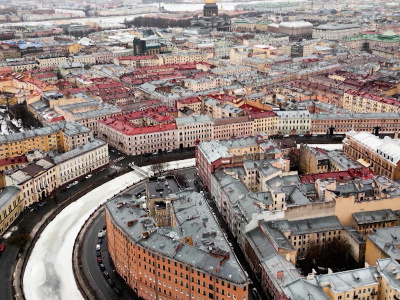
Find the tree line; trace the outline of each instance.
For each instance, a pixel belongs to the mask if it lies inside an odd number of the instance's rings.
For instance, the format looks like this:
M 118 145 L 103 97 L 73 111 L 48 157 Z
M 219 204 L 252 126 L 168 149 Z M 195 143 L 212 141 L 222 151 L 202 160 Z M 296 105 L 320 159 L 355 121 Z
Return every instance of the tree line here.
M 151 17 L 141 16 L 129 21 L 125 19 L 125 23 L 126 27 L 155 27 L 159 28 L 180 27 L 185 28 L 190 26 L 190 19 L 178 19 L 180 20 L 157 17 Z

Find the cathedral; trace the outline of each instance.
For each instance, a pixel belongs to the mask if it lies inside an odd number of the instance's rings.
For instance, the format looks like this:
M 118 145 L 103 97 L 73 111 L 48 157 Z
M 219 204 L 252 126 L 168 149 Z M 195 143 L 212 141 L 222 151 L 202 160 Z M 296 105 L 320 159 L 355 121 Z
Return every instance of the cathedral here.
M 231 22 L 229 17 L 225 12 L 222 16 L 218 14 L 218 5 L 216 4 L 216 0 L 205 0 L 205 4 L 203 8 L 203 17 L 194 16 L 191 22 L 191 27 L 194 28 L 205 29 L 209 29 L 212 31 L 230 31 Z

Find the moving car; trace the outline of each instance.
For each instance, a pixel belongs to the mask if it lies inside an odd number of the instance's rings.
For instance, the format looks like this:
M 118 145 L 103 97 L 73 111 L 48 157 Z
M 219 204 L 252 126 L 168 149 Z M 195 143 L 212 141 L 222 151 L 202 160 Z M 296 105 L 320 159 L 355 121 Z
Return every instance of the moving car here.
M 115 289 L 113 289 L 116 294 L 120 296 L 122 295 L 122 291 L 116 287 L 113 288 Z

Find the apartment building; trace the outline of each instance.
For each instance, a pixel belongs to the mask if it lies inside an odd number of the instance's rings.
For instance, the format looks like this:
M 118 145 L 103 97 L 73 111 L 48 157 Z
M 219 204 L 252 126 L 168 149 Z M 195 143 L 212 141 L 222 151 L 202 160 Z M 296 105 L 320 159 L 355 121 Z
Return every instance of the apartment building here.
M 9 186 L 0 190 L 0 238 L 18 217 L 23 210 L 24 206 L 24 202 L 22 197 L 20 188 L 15 186 Z
M 391 258 L 398 262 L 400 261 L 400 256 L 398 252 L 398 249 L 400 245 L 399 241 L 397 238 L 400 233 L 400 226 L 393 226 L 393 227 L 373 229 L 368 237 L 367 235 L 366 243 L 365 262 L 369 264 L 380 259 Z
M 371 113 L 400 112 L 400 103 L 397 99 L 389 98 L 384 96 L 380 96 L 355 90 L 348 90 L 344 92 L 343 99 L 343 108 L 352 111 L 360 113 L 364 113 L 366 112 Z
M 363 132 L 357 133 L 352 131 L 348 133 L 343 141 L 343 150 L 346 155 L 353 159 L 358 161 L 364 165 L 370 167 L 378 174 L 383 175 L 393 180 L 398 180 L 400 177 L 400 159 L 399 155 L 400 147 L 400 140 L 397 138 L 391 139 L 389 136 L 382 139 L 368 132 Z
M 55 54 L 57 55 L 51 55 L 39 56 L 37 59 L 40 68 L 45 68 L 53 66 L 58 66 L 62 64 L 65 64 L 68 60 L 66 56 L 64 55 L 59 55 Z
M 376 229 L 390 227 L 398 225 L 398 216 L 390 209 L 382 209 L 384 210 L 366 211 L 353 213 L 353 227 L 362 235 L 366 236 L 374 232 Z
M 156 227 L 155 221 L 142 207 L 134 197 L 119 197 L 106 202 L 106 218 L 108 249 L 116 271 L 137 294 L 142 299 L 228 299 L 248 299 L 248 279 L 235 256 L 231 255 L 232 251 L 221 230 L 210 230 L 219 226 L 207 205 L 204 197 L 200 194 L 192 192 L 181 192 L 172 196 L 167 208 L 171 216 L 171 224 L 179 230 L 172 230 L 167 227 Z M 195 233 L 189 228 L 198 228 Z
M 218 141 L 214 140 L 199 143 L 196 148 L 196 165 L 198 172 L 200 178 L 209 191 L 211 191 L 211 177 L 218 169 L 239 163 L 243 163 L 244 160 L 249 159 L 256 159 L 261 160 L 265 158 L 277 159 L 282 158 L 282 154 L 277 145 L 272 141 L 263 139 L 261 135 L 256 137 L 250 137 L 234 139 L 230 139 L 226 141 Z
M 176 124 L 178 131 L 178 140 L 179 148 L 193 147 L 200 142 L 213 140 L 213 129 L 214 121 L 209 116 L 203 115 L 195 115 L 188 117 L 180 118 L 176 119 Z
M 306 145 L 300 144 L 299 165 L 299 171 L 304 174 L 325 173 L 329 171 L 329 158 L 326 154 L 324 150 L 317 148 L 310 147 Z
M 85 175 L 109 163 L 108 148 L 108 144 L 102 140 L 96 139 L 90 139 L 87 143 L 65 153 L 59 155 L 54 158 L 54 163 L 57 163 L 56 172 L 56 178 L 57 186 L 61 186 L 69 182 Z
M 300 220 L 295 220 L 291 221 L 285 220 L 275 221 L 263 223 L 262 227 L 269 237 L 270 240 L 276 240 L 275 243 L 280 244 L 288 241 L 295 250 L 297 259 L 305 256 L 310 249 L 310 245 L 317 244 L 323 246 L 335 239 L 340 239 L 344 228 L 336 216 L 326 216 L 328 217 L 314 218 L 307 218 Z M 287 240 L 285 241 L 282 240 L 282 235 Z M 278 230 L 281 234 L 276 234 Z
M 121 109 L 114 105 L 108 103 L 93 99 L 94 100 L 77 103 L 75 103 L 54 107 L 55 111 L 65 118 L 65 120 L 69 122 L 78 122 L 82 124 L 86 127 L 91 129 L 94 133 L 98 133 L 98 126 L 97 122 L 104 119 L 108 117 L 114 116 L 121 113 Z
M 279 134 L 286 135 L 296 135 L 294 134 L 302 135 L 310 133 L 311 127 L 311 119 L 310 114 L 308 110 L 299 110 L 297 111 L 276 111 L 278 118 L 278 126 L 277 130 Z
M 227 140 L 233 138 L 239 138 L 251 136 L 253 135 L 253 121 L 247 116 L 243 116 L 239 117 L 234 117 L 219 119 L 214 121 L 213 134 L 213 138 L 217 140 Z
M 331 128 L 333 128 L 333 133 L 346 133 L 353 130 L 357 132 L 366 131 L 373 131 L 377 127 L 381 128 L 378 130 L 383 133 L 393 133 L 399 130 L 400 118 L 400 113 L 395 112 L 389 113 L 349 113 L 344 112 L 340 113 L 327 113 L 311 114 L 311 132 L 317 134 L 325 134 L 330 132 Z
M 162 65 L 183 64 L 183 63 L 194 62 L 199 62 L 204 61 L 208 58 L 207 53 L 187 52 L 188 53 L 179 52 L 181 53 L 177 53 L 159 54 L 157 55 Z
M 242 116 L 244 115 L 244 111 L 240 108 L 233 105 L 229 103 L 224 103 L 216 99 L 212 98 L 208 98 L 204 100 L 204 114 L 214 119 L 229 118 Z
M 93 136 L 93 132 L 89 129 L 78 123 L 60 122 L 59 123 L 41 128 L 7 135 L 0 136 L 0 157 L 1 159 L 14 157 L 22 155 L 30 151 L 35 150 L 48 151 L 53 150 L 59 152 L 63 152 L 71 150 L 75 147 L 85 144 L 89 138 Z
M 357 24 L 345 24 L 327 23 L 329 24 L 325 24 L 315 27 L 312 34 L 313 39 L 336 40 L 340 40 L 345 37 L 350 36 L 358 35 L 361 31 L 361 26 Z
M 300 146 L 299 167 L 299 171 L 303 174 L 313 174 L 330 172 L 345 171 L 349 169 L 359 168 L 363 167 L 363 165 L 347 156 L 341 151 L 328 151 L 315 147 L 311 147 L 307 145 L 301 144 Z
M 114 147 L 128 155 L 138 155 L 148 153 L 152 153 L 164 151 L 170 151 L 178 148 L 177 144 L 178 138 L 178 132 L 176 124 L 163 124 L 139 127 L 132 125 L 132 123 L 119 120 L 117 119 L 109 118 L 98 122 L 99 137 L 107 142 L 110 146 Z
M 275 135 L 278 133 L 278 117 L 276 113 L 272 111 L 267 111 L 265 112 L 257 113 L 253 113 L 249 114 L 250 119 L 254 120 L 253 121 L 253 128 L 254 134 L 264 133 L 268 135 L 268 136 Z
M 179 111 L 185 108 L 192 110 L 195 114 L 201 114 L 202 112 L 202 100 L 198 97 L 192 97 L 194 98 L 189 98 L 177 101 L 176 104 L 178 111 Z
M 43 158 L 31 163 L 24 167 L 6 174 L 5 179 L 6 186 L 16 186 L 21 189 L 21 197 L 23 197 L 24 203 L 24 208 L 47 197 L 57 187 L 56 172 L 56 166 L 51 158 L 47 156 Z

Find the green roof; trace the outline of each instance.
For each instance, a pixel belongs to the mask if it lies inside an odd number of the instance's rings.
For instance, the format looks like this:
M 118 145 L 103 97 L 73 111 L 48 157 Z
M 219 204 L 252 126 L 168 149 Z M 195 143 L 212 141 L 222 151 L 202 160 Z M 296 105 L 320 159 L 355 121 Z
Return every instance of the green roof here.
M 387 35 L 389 34 L 378 34 L 374 33 L 376 34 L 362 34 L 354 36 L 346 37 L 343 38 L 344 41 L 361 40 L 363 39 L 368 40 L 380 41 L 389 42 L 400 42 L 400 36 L 396 34 L 392 35 L 393 34 Z

